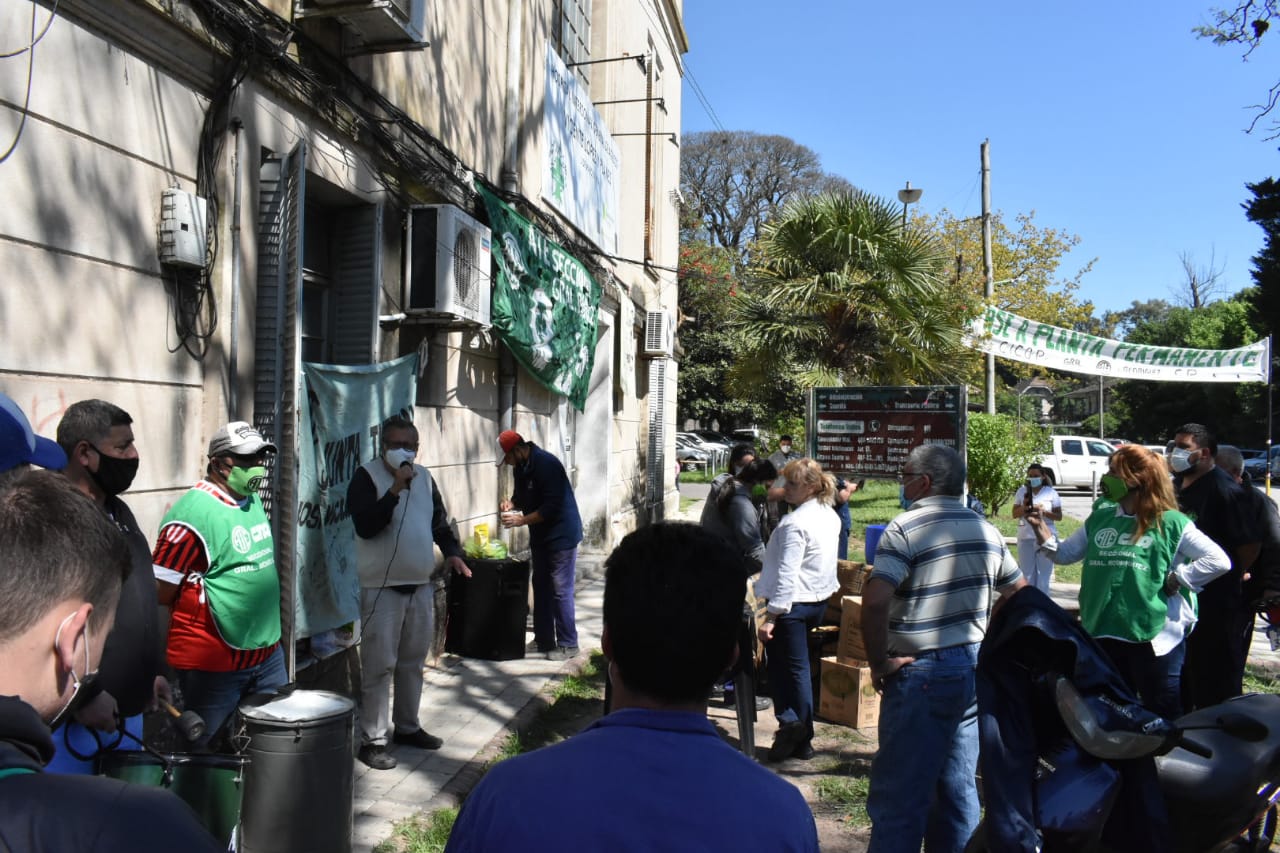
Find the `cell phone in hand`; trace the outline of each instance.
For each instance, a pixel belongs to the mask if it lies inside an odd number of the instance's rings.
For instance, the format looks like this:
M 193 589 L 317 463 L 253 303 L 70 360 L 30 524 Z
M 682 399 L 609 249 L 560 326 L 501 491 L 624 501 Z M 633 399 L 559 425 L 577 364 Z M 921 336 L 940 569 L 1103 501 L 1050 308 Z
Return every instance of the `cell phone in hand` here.
M 1033 488 L 1029 479 L 1025 481 L 1024 508 L 1031 509 L 1033 506 Z

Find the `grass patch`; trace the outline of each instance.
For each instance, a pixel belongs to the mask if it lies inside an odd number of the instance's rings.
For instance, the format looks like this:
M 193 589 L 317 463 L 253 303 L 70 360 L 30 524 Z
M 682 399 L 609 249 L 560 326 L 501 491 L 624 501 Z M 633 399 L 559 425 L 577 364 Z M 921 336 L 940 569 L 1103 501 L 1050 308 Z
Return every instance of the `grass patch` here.
M 1245 693 L 1257 693 L 1280 694 L 1280 673 L 1269 671 L 1256 666 L 1248 665 L 1245 672 L 1243 687 Z
M 412 817 L 396 824 L 392 837 L 374 847 L 374 853 L 440 853 L 444 850 L 458 813 L 457 808 L 447 808 L 434 811 L 429 814 Z
M 852 523 L 852 533 L 850 540 L 849 559 L 859 562 L 865 562 L 865 526 L 875 524 L 885 524 L 902 511 L 898 502 L 898 484 L 891 480 L 868 480 L 865 485 L 851 496 L 849 506 Z M 1080 583 L 1081 563 L 1076 563 L 1055 567 L 1056 581 L 1068 583 Z M 1007 514 L 1007 506 L 1005 515 L 987 519 L 1006 537 L 1016 537 L 1018 521 Z M 1065 517 L 1056 524 L 1060 538 L 1065 539 L 1084 523 L 1079 519 Z M 1011 546 L 1011 550 L 1016 558 L 1016 546 Z
M 576 733 L 588 723 L 602 716 L 607 663 L 602 653 L 596 649 L 578 674 L 565 677 L 552 690 L 550 703 L 522 730 L 508 733 L 488 767 L 501 761 L 560 741 Z M 437 853 L 443 851 L 459 809 L 447 808 L 409 818 L 396 824 L 391 837 L 375 847 L 374 853 Z
M 709 483 L 717 476 L 721 473 L 723 473 L 723 469 L 718 469 L 708 470 L 704 468 L 700 468 L 692 470 L 682 470 L 679 475 L 679 483 Z
M 680 497 L 679 512 L 683 514 L 688 512 L 689 508 L 693 505 L 699 502 L 699 499 L 688 497 L 682 495 Z
M 871 824 L 866 811 L 866 803 L 869 787 L 869 779 L 864 768 L 851 768 L 846 764 L 841 770 L 846 771 L 837 775 L 827 775 L 815 781 L 814 788 L 820 801 L 833 805 L 839 810 L 844 820 L 856 827 L 866 827 Z

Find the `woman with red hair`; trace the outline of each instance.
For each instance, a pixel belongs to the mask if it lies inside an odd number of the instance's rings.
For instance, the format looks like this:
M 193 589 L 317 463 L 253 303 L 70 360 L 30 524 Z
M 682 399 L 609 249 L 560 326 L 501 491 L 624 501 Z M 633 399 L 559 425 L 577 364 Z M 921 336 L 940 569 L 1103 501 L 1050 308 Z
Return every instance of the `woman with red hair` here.
M 1060 543 L 1045 522 L 1038 507 L 1027 510 L 1025 517 L 1035 530 L 1041 551 L 1059 565 L 1084 560 L 1079 597 L 1081 622 L 1086 631 L 1098 641 L 1128 683 L 1150 709 L 1171 719 L 1181 715 L 1180 678 L 1186 638 L 1196 621 L 1193 593 L 1231 568 L 1227 554 L 1178 510 L 1165 460 L 1140 445 L 1127 444 L 1116 450 L 1099 484 L 1106 500 L 1100 501 L 1082 527 Z

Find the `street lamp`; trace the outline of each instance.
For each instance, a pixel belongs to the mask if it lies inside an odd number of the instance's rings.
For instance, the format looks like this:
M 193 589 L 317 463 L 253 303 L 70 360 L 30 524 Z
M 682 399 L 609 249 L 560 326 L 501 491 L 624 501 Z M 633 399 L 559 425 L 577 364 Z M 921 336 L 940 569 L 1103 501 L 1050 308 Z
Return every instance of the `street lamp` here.
M 919 188 L 913 189 L 909 181 L 907 181 L 904 189 L 898 190 L 897 195 L 899 200 L 903 205 L 903 228 L 905 232 L 907 224 L 907 209 L 910 204 L 918 202 L 921 197 L 923 191 Z

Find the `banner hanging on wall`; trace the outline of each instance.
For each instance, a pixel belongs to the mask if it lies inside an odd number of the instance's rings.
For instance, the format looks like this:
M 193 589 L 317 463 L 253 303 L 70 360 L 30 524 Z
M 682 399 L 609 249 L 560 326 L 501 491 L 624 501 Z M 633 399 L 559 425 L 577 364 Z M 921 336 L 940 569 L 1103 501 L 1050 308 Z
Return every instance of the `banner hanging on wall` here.
M 594 360 L 601 289 L 581 263 L 527 219 L 483 187 L 477 186 L 488 212 L 498 270 L 491 306 L 492 326 L 520 363 L 547 388 L 568 398 L 579 411 L 584 410 Z
M 417 387 L 417 354 L 410 354 L 389 362 L 356 366 L 303 363 L 306 403 L 302 408 L 299 458 L 296 637 L 313 637 L 359 618 L 359 583 L 356 569 L 354 528 L 346 504 L 347 489 L 357 467 L 379 455 L 380 425 L 393 414 L 412 415 Z
M 1242 383 L 1270 381 L 1270 338 L 1246 346 L 1228 350 L 1214 350 L 1144 345 L 1111 340 L 1030 320 L 989 306 L 984 314 L 970 324 L 965 340 L 968 346 L 1004 358 L 1075 373 L 1157 381 Z

